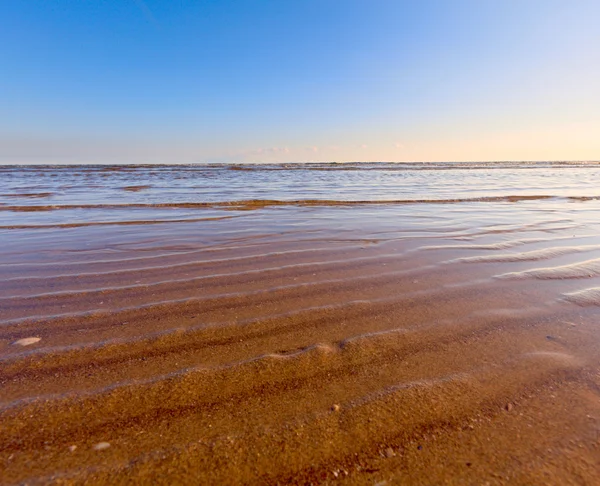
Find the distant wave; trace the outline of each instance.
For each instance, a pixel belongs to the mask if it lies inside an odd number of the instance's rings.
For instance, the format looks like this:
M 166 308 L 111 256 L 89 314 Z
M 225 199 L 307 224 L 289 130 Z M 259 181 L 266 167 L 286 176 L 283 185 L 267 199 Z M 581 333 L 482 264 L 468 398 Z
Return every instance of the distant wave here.
M 447 204 L 477 202 L 513 202 L 557 199 L 577 201 L 599 200 L 600 196 L 575 196 L 563 197 L 548 195 L 506 195 L 504 196 L 491 196 L 464 198 L 434 199 L 404 199 L 382 200 L 348 200 L 314 199 L 281 200 L 277 199 L 261 199 L 203 202 L 144 203 L 116 204 L 75 204 L 53 205 L 0 205 L 0 211 L 11 211 L 28 212 L 83 209 L 127 209 L 174 208 L 189 209 L 214 208 L 237 209 L 254 209 L 273 206 L 342 206 L 375 205 L 420 204 Z
M 55 193 L 49 192 L 41 192 L 33 193 L 29 192 L 27 193 L 22 193 L 4 194 L 0 194 L 0 197 L 27 198 L 46 198 L 50 197 Z
M 131 192 L 136 192 L 147 189 L 151 188 L 151 186 L 149 185 L 134 185 L 130 186 L 126 186 L 122 188 L 123 190 Z

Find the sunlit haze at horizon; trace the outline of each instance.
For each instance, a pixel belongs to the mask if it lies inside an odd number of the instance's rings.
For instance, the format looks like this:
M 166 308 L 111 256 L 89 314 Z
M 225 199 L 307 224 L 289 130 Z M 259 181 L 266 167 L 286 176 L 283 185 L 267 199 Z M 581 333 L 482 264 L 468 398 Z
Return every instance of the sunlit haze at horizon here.
M 309 0 L 302 2 L 120 0 L 97 2 L 32 0 L 0 3 L 0 163 L 187 163 L 198 162 L 600 160 L 600 29 L 600 3 L 592 0 L 420 1 Z

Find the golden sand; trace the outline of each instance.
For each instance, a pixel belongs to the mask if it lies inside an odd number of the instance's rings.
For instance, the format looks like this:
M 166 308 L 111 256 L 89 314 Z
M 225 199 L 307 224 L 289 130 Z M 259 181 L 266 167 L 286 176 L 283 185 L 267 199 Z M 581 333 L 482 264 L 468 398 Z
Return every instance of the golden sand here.
M 564 280 L 496 277 L 536 267 L 527 256 L 508 260 L 501 258 L 508 247 L 537 243 L 527 251 L 542 251 L 548 244 L 542 239 L 499 243 L 487 249 L 471 249 L 467 244 L 437 245 L 435 240 L 377 242 L 369 239 L 350 241 L 262 242 L 258 245 L 190 251 L 163 257 L 148 253 L 130 260 L 83 261 L 79 264 L 32 267 L 30 276 L 20 271 L 4 282 L 0 334 L 0 476 L 2 484 L 507 484 L 600 484 L 600 345 L 597 306 L 572 303 L 564 295 L 579 288 Z M 585 248 L 558 251 L 558 266 L 571 264 L 570 258 L 590 259 Z M 488 255 L 493 250 L 499 258 L 465 263 L 464 258 Z

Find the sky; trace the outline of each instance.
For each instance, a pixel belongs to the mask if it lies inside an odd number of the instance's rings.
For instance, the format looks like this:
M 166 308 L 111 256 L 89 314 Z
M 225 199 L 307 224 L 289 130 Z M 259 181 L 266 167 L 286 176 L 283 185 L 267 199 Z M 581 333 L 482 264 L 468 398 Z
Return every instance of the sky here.
M 205 162 L 567 160 L 600 160 L 600 0 L 0 0 L 0 163 L 182 163 Z

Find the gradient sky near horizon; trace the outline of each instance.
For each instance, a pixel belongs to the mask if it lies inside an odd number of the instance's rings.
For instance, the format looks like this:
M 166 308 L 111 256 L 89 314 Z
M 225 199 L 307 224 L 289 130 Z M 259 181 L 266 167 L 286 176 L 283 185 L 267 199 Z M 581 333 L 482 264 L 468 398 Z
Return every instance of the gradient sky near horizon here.
M 348 161 L 599 160 L 600 154 L 600 2 L 596 0 L 229 0 L 0 0 L 0 163 L 136 163 Z

